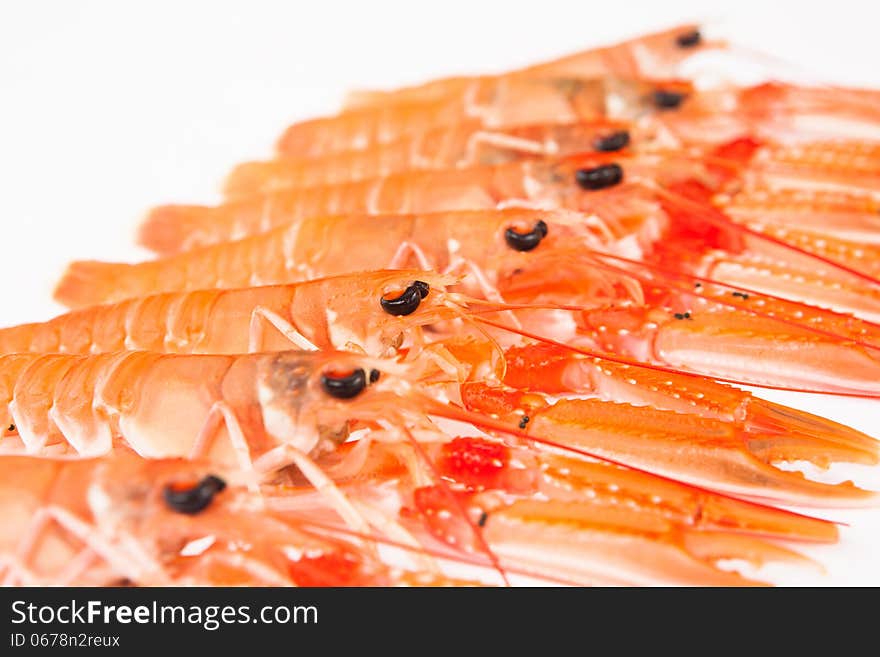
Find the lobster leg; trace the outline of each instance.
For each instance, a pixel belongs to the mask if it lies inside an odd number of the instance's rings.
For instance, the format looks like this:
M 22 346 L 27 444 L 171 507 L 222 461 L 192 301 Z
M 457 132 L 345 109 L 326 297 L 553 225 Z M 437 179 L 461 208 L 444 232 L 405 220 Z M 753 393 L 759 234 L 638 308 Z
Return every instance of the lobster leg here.
M 417 243 L 409 241 L 403 241 L 399 246 L 389 262 L 387 268 L 390 269 L 405 269 L 410 258 L 414 258 L 419 268 L 427 271 L 433 269 L 428 257 Z
M 553 150 L 542 142 L 499 132 L 485 131 L 481 130 L 472 134 L 467 143 L 465 161 L 472 164 L 478 164 L 480 149 L 486 146 L 531 156 L 538 156 L 551 155 Z
M 234 410 L 228 403 L 220 401 L 215 403 L 211 408 L 199 433 L 193 445 L 189 456 L 190 460 L 197 460 L 206 459 L 210 453 L 221 431 L 225 427 L 231 445 L 241 468 L 246 472 L 251 472 L 255 469 L 248 441 Z M 257 490 L 256 483 L 251 483 L 252 490 Z
M 69 586 L 90 569 L 96 562 L 100 560 L 100 556 L 92 547 L 84 547 L 77 556 L 69 562 L 67 566 L 55 579 L 56 583 L 60 586 Z
M 292 445 L 285 443 L 263 454 L 255 461 L 254 465 L 257 470 L 263 472 L 274 471 L 293 463 L 310 483 L 330 504 L 353 530 L 365 534 L 370 534 L 370 525 L 359 510 L 345 495 L 318 465 L 306 454 Z
M 266 324 L 274 328 L 297 348 L 307 351 L 318 351 L 318 347 L 306 338 L 289 322 L 275 312 L 259 305 L 252 312 L 249 330 L 249 353 L 258 352 L 263 349 Z
M 84 521 L 66 509 L 56 506 L 48 506 L 38 510 L 20 541 L 17 551 L 16 560 L 26 570 L 29 562 L 37 552 L 38 545 L 52 525 L 56 525 L 102 558 L 118 572 L 128 574 L 135 580 L 139 577 L 134 571 L 139 568 L 133 565 L 132 556 L 116 545 L 104 539 L 101 533 L 95 530 L 94 526 Z M 158 564 L 150 563 L 145 568 L 142 564 L 139 569 L 157 573 L 162 571 Z

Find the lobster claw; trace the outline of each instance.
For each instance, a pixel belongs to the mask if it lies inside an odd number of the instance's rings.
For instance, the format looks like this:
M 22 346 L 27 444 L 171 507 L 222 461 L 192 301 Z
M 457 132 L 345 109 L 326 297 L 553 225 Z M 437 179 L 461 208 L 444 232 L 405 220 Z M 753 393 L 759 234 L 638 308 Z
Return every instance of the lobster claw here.
M 831 450 L 835 445 L 843 449 L 828 461 L 839 459 L 869 465 L 880 463 L 880 442 L 870 436 L 847 426 L 801 410 L 773 403 L 738 388 L 707 378 L 650 366 L 633 364 L 587 355 L 571 348 L 547 343 L 539 343 L 509 349 L 506 353 L 507 368 L 504 380 L 507 385 L 523 390 L 540 390 L 548 394 L 593 395 L 605 400 L 622 402 L 730 422 L 746 434 L 766 434 L 804 441 L 813 462 L 825 468 L 821 454 L 816 450 L 809 451 L 809 446 L 826 443 Z
M 826 465 L 832 460 L 862 463 L 876 459 L 876 445 L 849 447 L 842 441 L 823 440 L 804 434 L 745 432 L 733 423 L 641 406 L 590 399 L 563 399 L 552 404 L 535 402 L 536 394 L 511 393 L 479 383 L 463 389 L 462 397 L 467 405 L 498 416 L 501 426 L 507 425 L 512 433 L 523 433 L 543 443 L 647 471 L 709 490 L 760 501 L 809 506 L 862 506 L 876 504 L 880 498 L 877 493 L 859 488 L 850 482 L 827 484 L 809 480 L 797 472 L 788 472 L 771 465 L 779 461 L 807 460 L 817 465 Z M 498 404 L 499 395 L 508 410 L 514 408 L 514 412 L 504 414 L 505 406 Z M 527 412 L 528 422 L 513 424 Z M 527 399 L 528 409 L 522 409 Z
M 809 328 L 785 323 L 735 309 L 709 304 L 691 305 L 683 299 L 680 308 L 635 307 L 602 309 L 583 313 L 584 336 L 590 345 L 601 352 L 628 357 L 652 364 L 754 385 L 796 390 L 876 397 L 880 395 L 880 351 L 872 346 L 857 344 L 844 338 L 824 335 Z
M 806 563 L 810 561 L 796 553 L 751 537 L 684 530 L 661 520 L 647 520 L 637 513 L 624 508 L 611 508 L 598 505 L 529 500 L 517 502 L 510 506 L 490 513 L 485 526 L 485 536 L 504 565 L 509 562 L 526 565 L 534 571 L 576 579 L 582 583 L 611 582 L 640 585 L 677 585 L 754 586 L 762 583 L 719 568 L 716 563 L 723 559 L 739 559 L 761 564 L 771 561 Z
M 862 506 L 876 504 L 880 498 L 877 493 L 859 488 L 851 482 L 828 484 L 811 481 L 799 473 L 782 471 L 768 461 L 805 459 L 825 465 L 832 455 L 859 462 L 864 462 L 863 452 L 804 436 L 794 437 L 766 434 L 746 434 L 723 422 L 640 407 L 592 400 L 562 400 L 530 420 L 528 434 L 551 437 L 555 442 L 589 451 L 641 469 L 647 469 L 675 479 L 728 494 L 757 500 L 809 506 Z

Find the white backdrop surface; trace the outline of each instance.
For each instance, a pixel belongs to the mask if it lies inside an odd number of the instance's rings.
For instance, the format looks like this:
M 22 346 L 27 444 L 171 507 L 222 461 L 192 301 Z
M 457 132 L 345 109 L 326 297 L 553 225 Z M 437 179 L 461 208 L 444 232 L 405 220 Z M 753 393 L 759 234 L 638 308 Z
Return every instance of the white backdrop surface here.
M 237 161 L 269 155 L 275 138 L 290 121 L 336 110 L 346 90 L 358 87 L 391 87 L 440 75 L 500 70 L 691 20 L 705 23 L 707 30 L 794 63 L 798 69 L 818 80 L 880 86 L 880 43 L 877 34 L 880 4 L 839 0 L 833 3 L 670 0 L 659 2 L 557 2 L 458 2 L 256 2 L 149 2 L 5 0 L 0 5 L 0 227 L 0 325 L 48 318 L 62 309 L 51 301 L 51 290 L 67 262 L 74 259 L 136 260 L 148 255 L 133 245 L 134 228 L 146 209 L 161 202 L 216 202 L 222 178 Z M 845 522 L 840 545 L 806 549 L 826 567 L 826 573 L 782 570 L 771 573 L 782 584 L 880 585 L 880 510 L 824 513 Z M 765 391 L 765 397 L 817 412 L 880 435 L 880 402 Z M 880 486 L 876 473 L 848 470 L 837 474 Z

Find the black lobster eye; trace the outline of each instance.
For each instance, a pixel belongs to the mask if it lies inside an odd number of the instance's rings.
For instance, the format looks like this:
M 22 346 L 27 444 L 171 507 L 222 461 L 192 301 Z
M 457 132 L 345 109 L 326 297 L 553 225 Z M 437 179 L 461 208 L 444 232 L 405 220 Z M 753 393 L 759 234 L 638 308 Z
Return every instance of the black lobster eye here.
M 598 138 L 594 142 L 594 150 L 602 152 L 614 152 L 622 149 L 629 145 L 630 141 L 630 136 L 629 132 L 625 130 L 621 130 Z
M 665 90 L 655 90 L 652 96 L 654 106 L 660 109 L 673 109 L 678 108 L 687 96 L 683 93 Z
M 505 240 L 510 247 L 518 251 L 526 252 L 532 250 L 538 246 L 548 232 L 548 225 L 542 220 L 538 220 L 530 232 L 524 233 L 519 232 L 512 227 L 508 227 L 505 231 Z
M 209 506 L 217 494 L 226 488 L 225 480 L 213 475 L 208 475 L 195 485 L 183 488 L 172 484 L 165 486 L 163 493 L 164 500 L 168 507 L 176 512 L 190 515 L 199 513 Z
M 371 369 L 369 377 L 369 382 L 372 383 L 370 384 L 375 383 L 379 380 L 380 376 L 380 372 L 379 371 L 375 369 Z
M 585 190 L 592 191 L 604 189 L 619 184 L 623 178 L 623 168 L 618 164 L 613 163 L 586 169 L 581 169 L 577 170 L 575 175 L 577 184 Z
M 702 36 L 699 30 L 694 30 L 678 35 L 676 39 L 676 43 L 680 48 L 685 49 L 694 47 L 700 44 L 702 40 Z
M 367 384 L 367 378 L 363 369 L 358 368 L 349 373 L 342 376 L 324 373 L 321 377 L 321 383 L 324 390 L 329 395 L 338 399 L 349 399 L 355 397 L 363 391 Z
M 422 281 L 415 281 L 401 294 L 393 299 L 387 299 L 383 296 L 380 300 L 380 304 L 384 311 L 395 316 L 405 316 L 414 312 L 419 307 L 421 300 L 425 298 L 429 294 L 430 288 L 428 284 Z

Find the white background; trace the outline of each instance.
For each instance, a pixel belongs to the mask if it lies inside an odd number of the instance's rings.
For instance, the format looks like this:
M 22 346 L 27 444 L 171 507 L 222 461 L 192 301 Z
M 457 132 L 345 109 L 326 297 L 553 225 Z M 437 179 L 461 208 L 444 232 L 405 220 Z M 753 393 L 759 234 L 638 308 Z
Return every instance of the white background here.
M 816 79 L 880 86 L 877 2 L 658 1 L 404 2 L 119 2 L 0 0 L 0 279 L 2 283 L 0 325 L 47 318 L 61 310 L 50 299 L 51 290 L 68 260 L 86 258 L 129 260 L 147 256 L 133 245 L 133 230 L 146 208 L 162 202 L 215 202 L 222 178 L 238 160 L 269 156 L 274 139 L 289 121 L 335 110 L 347 88 L 396 86 L 438 75 L 500 70 L 694 19 L 708 25 L 708 30 L 789 61 Z M 852 522 L 839 546 L 809 550 L 828 568 L 828 574 L 778 572 L 780 583 L 880 584 L 880 564 L 875 556 L 880 535 L 880 511 L 834 512 L 832 517 Z M 765 396 L 826 415 L 879 434 L 878 403 L 769 392 Z

